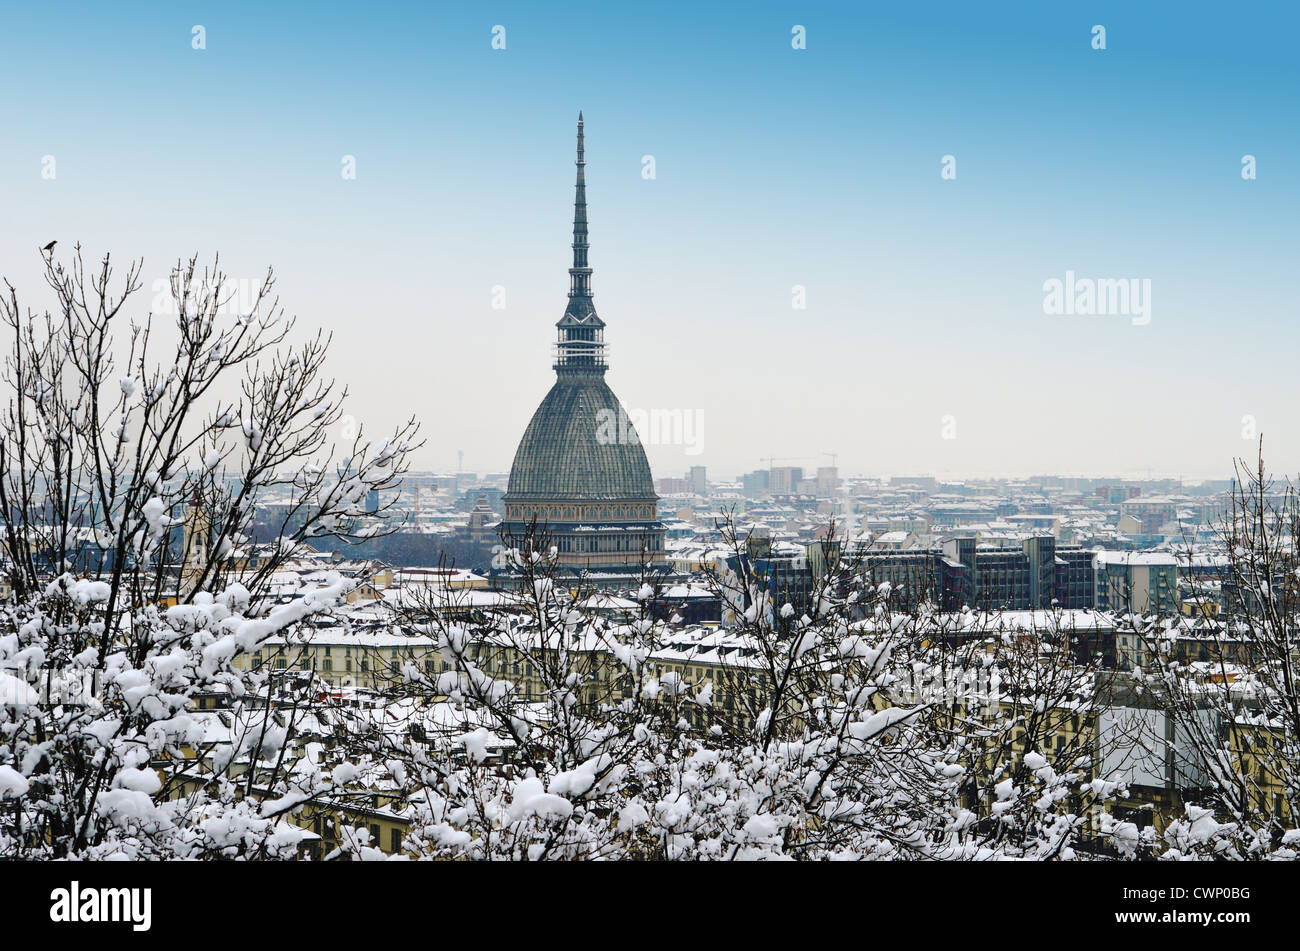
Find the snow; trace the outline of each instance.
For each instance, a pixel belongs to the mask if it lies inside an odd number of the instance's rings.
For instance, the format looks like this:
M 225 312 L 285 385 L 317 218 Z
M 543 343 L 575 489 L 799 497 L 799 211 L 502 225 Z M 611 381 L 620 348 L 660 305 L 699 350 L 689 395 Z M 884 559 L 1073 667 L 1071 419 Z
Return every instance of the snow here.
M 492 737 L 487 729 L 481 727 L 473 731 L 462 735 L 458 739 L 465 747 L 472 760 L 477 763 L 483 763 L 488 757 L 488 745 Z
M 26 705 L 38 703 L 40 698 L 38 692 L 28 684 L 26 680 L 0 670 L 0 707 Z
M 147 794 L 157 793 L 161 788 L 162 784 L 158 774 L 153 770 L 137 768 L 119 770 L 113 781 L 114 788 L 131 790 Z
M 28 792 L 29 786 L 28 780 L 9 765 L 0 765 L 0 799 L 21 797 Z
M 556 795 L 574 798 L 583 796 L 594 786 L 596 777 L 596 760 L 590 760 L 573 770 L 562 772 L 553 777 L 549 785 L 549 791 Z
M 160 538 L 171 524 L 173 520 L 165 514 L 167 508 L 165 503 L 161 498 L 152 497 L 142 506 L 142 511 L 154 539 Z
M 633 801 L 620 810 L 617 826 L 617 832 L 623 833 L 642 825 L 648 822 L 650 818 L 649 814 L 643 805 L 639 802 Z
M 75 579 L 70 575 L 65 574 L 51 582 L 45 589 L 46 597 L 55 598 L 64 594 L 80 606 L 107 601 L 111 595 L 111 586 L 106 581 L 87 579 Z
M 546 817 L 566 818 L 572 814 L 573 806 L 569 801 L 557 795 L 547 793 L 540 779 L 531 776 L 521 781 L 515 786 L 509 812 L 510 819 L 516 822 L 533 817 Z
M 73 583 L 68 592 L 75 603 L 82 605 L 107 601 L 111 595 L 111 585 L 106 581 L 79 579 Z

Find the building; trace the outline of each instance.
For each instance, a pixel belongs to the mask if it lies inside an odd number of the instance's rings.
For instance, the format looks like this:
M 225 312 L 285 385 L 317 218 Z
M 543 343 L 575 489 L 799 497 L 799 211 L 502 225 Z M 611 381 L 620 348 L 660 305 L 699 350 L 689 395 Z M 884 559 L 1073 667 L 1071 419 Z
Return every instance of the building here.
M 1166 497 L 1148 498 L 1137 497 L 1120 502 L 1120 516 L 1130 518 L 1137 522 L 1137 530 L 1129 533 L 1143 536 L 1154 536 L 1167 533 L 1178 533 L 1178 501 Z
M 931 476 L 894 476 L 889 479 L 889 484 L 894 487 L 920 489 L 930 492 L 936 491 L 939 487 L 938 479 Z
M 623 406 L 606 383 L 605 324 L 597 314 L 593 301 L 588 246 L 583 120 L 580 113 L 577 131 L 577 156 L 570 289 L 566 309 L 557 324 L 558 337 L 553 365 L 557 380 L 536 411 L 518 444 L 504 498 L 503 538 L 517 548 L 536 544 L 556 547 L 560 570 L 575 574 L 586 572 L 616 581 L 641 575 L 643 563 L 652 570 L 667 570 L 663 525 L 657 518 L 657 497 L 644 448 Z M 497 579 L 508 585 L 508 569 Z
M 1023 539 L 1019 548 L 1002 548 L 979 545 L 973 536 L 953 536 L 944 541 L 941 548 L 896 548 L 874 544 L 856 554 L 875 585 L 886 581 L 905 605 L 934 602 L 943 610 L 956 610 L 965 607 L 983 610 L 1015 610 L 1060 608 L 1070 610 L 1094 607 L 1093 553 L 1084 549 L 1059 547 L 1051 535 L 1039 535 Z
M 769 490 L 774 494 L 795 494 L 798 490 L 799 484 L 803 479 L 803 467 L 771 467 Z
M 469 515 L 465 530 L 469 540 L 475 544 L 484 545 L 489 544 L 495 540 L 496 535 L 494 523 L 495 519 L 494 514 L 487 501 L 486 495 L 481 495 Z
M 209 566 L 208 543 L 212 527 L 211 520 L 204 507 L 200 492 L 197 487 L 187 503 L 183 524 L 181 562 L 178 596 L 185 597 L 197 590 L 204 581 L 204 575 Z
M 669 477 L 663 477 L 658 480 L 657 487 L 659 493 L 663 496 L 685 495 L 696 494 L 694 483 L 690 479 Z
M 1096 609 L 1122 613 L 1132 612 L 1165 616 L 1176 614 L 1179 610 L 1176 555 L 1167 552 L 1097 551 L 1093 559 L 1095 589 L 1094 602 Z
M 747 498 L 759 498 L 769 493 L 771 486 L 771 474 L 769 470 L 758 470 L 742 475 L 742 493 Z

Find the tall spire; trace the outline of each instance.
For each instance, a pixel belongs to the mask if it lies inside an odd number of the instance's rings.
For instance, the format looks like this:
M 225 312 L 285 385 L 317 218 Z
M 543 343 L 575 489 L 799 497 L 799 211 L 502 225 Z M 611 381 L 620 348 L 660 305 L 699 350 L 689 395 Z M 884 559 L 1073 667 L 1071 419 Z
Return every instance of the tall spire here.
M 588 262 L 588 231 L 584 147 L 584 122 L 580 110 L 577 127 L 576 177 L 575 190 L 573 239 L 573 265 L 570 270 L 571 278 L 570 297 L 591 297 L 590 276 L 591 272 Z
M 586 195 L 583 118 L 581 111 L 578 116 L 573 235 L 573 264 L 570 270 L 570 289 L 564 315 L 557 324 L 558 334 L 555 369 L 561 372 L 604 373 L 606 368 L 603 336 L 604 324 L 596 313 L 591 291 L 591 270 L 588 259 L 588 228 Z

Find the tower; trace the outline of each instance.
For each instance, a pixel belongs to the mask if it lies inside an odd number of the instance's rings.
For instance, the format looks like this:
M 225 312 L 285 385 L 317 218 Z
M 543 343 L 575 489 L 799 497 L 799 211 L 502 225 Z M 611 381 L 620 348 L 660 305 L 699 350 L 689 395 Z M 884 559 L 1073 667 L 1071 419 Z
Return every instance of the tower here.
M 485 544 L 491 541 L 493 536 L 491 521 L 493 517 L 493 513 L 484 494 L 480 494 L 475 506 L 470 512 L 467 524 L 467 531 L 471 541 L 477 544 Z
M 602 576 L 611 588 L 641 573 L 643 565 L 658 571 L 666 570 L 664 527 L 657 519 L 657 498 L 644 448 L 621 403 L 606 383 L 605 323 L 596 312 L 591 285 L 585 168 L 584 125 L 581 112 L 578 119 L 572 250 L 568 299 L 557 329 L 553 365 L 556 381 L 534 414 L 517 447 L 504 500 L 503 538 L 521 548 L 533 522 L 556 550 L 561 571 Z
M 563 316 L 557 323 L 557 336 L 555 368 L 559 376 L 604 375 L 607 368 L 604 349 L 604 323 L 596 313 L 591 286 L 591 269 L 588 258 L 589 249 L 585 173 L 585 160 L 583 118 L 580 111 L 577 129 L 577 153 L 572 252 L 574 264 L 569 268 L 570 286 L 567 305 Z
M 197 487 L 187 503 L 182 528 L 182 559 L 178 593 L 183 598 L 191 594 L 198 585 L 208 565 L 208 545 L 211 523 L 202 503 L 200 492 Z

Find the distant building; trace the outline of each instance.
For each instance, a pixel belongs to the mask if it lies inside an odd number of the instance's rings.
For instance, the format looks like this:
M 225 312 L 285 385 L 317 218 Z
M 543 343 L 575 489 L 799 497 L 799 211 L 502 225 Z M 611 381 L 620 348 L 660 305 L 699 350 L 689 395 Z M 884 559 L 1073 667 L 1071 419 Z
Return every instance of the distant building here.
M 1139 535 L 1156 535 L 1164 533 L 1166 529 L 1173 531 L 1177 530 L 1179 502 L 1168 498 L 1145 498 L 1137 497 L 1120 502 L 1120 517 L 1128 516 L 1136 520 L 1139 526 Z
M 1095 489 L 1096 496 L 1111 504 L 1120 504 L 1130 499 L 1140 496 L 1141 488 L 1137 486 L 1119 485 L 1102 485 Z
M 894 487 L 902 487 L 922 489 L 933 492 L 938 489 L 939 485 L 937 478 L 930 476 L 894 476 L 889 479 L 889 484 Z
M 759 498 L 771 492 L 771 474 L 769 470 L 756 470 L 742 476 L 742 492 L 746 498 Z
M 1167 616 L 1179 613 L 1179 600 L 1177 583 L 1177 561 L 1174 553 L 1162 552 L 1099 551 L 1094 555 L 1095 605 L 1097 609 L 1120 613 L 1137 613 Z
M 626 582 L 641 574 L 643 564 L 656 571 L 667 571 L 663 525 L 657 518 L 657 497 L 644 448 L 621 403 L 606 383 L 605 325 L 594 308 L 588 255 L 588 233 L 582 115 L 578 122 L 573 239 L 568 304 L 559 322 L 555 358 L 556 381 L 534 414 L 517 447 L 504 500 L 503 538 L 516 547 L 525 547 L 530 530 L 544 535 L 544 543 L 557 548 L 560 569 L 575 574 L 584 572 Z
M 442 589 L 485 589 L 488 585 L 488 579 L 465 569 L 443 566 L 437 567 L 409 568 L 390 570 L 391 584 L 399 588 L 428 587 Z
M 694 483 L 689 479 L 669 477 L 664 477 L 657 480 L 657 491 L 664 496 L 691 494 L 695 493 Z
M 774 551 L 770 534 L 766 529 L 756 528 L 748 535 L 743 551 L 726 555 L 719 566 L 732 611 L 738 614 L 752 608 L 750 582 L 757 582 L 767 594 L 771 610 L 780 611 L 787 603 L 799 616 L 811 610 L 811 597 L 827 567 L 823 543 L 815 543 L 804 550 L 785 553 Z
M 212 526 L 210 517 L 206 511 L 200 493 L 196 488 L 186 507 L 183 526 L 179 596 L 186 597 L 196 591 L 204 580 L 204 574 L 209 566 L 208 547 Z
M 819 497 L 825 497 L 838 493 L 840 480 L 837 466 L 818 467 L 816 478 L 816 492 Z
M 488 503 L 486 496 L 481 495 L 470 513 L 466 528 L 466 532 L 471 542 L 482 545 L 491 543 L 496 537 L 495 515 Z
M 793 494 L 797 492 L 799 484 L 803 478 L 803 467 L 771 467 L 770 472 L 770 482 L 769 489 L 771 493 L 779 495 L 784 494 Z
M 947 611 L 968 607 L 981 610 L 1082 609 L 1093 607 L 1092 552 L 1082 549 L 1057 547 L 1054 537 L 1045 535 L 1026 538 L 1019 548 L 980 547 L 973 536 L 955 536 L 945 541 L 940 550 L 877 548 L 875 543 L 858 554 L 874 583 L 888 582 L 907 605 L 928 601 Z

